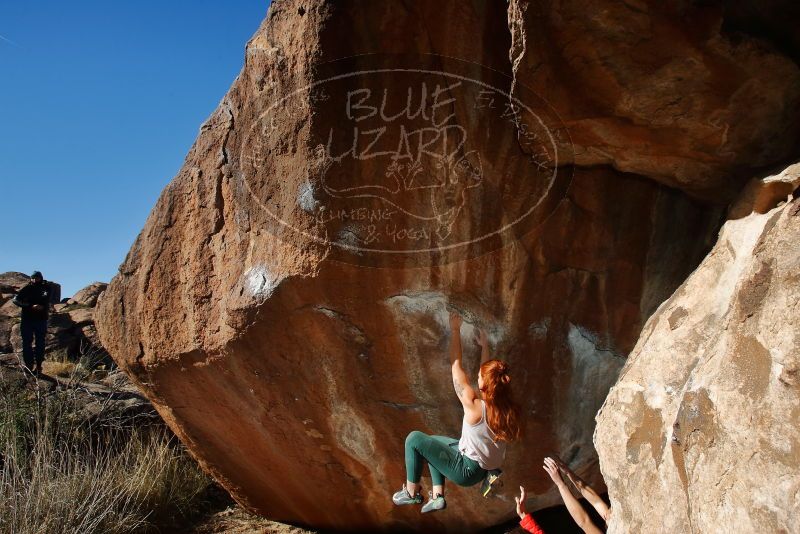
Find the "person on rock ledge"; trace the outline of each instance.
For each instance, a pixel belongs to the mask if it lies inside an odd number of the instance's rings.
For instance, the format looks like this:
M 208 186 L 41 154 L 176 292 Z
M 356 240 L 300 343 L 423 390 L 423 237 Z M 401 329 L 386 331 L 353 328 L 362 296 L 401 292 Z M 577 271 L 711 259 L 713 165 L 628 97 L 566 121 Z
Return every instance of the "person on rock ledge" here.
M 505 456 L 506 444 L 517 439 L 520 433 L 518 405 L 513 401 L 509 365 L 499 360 L 490 358 L 488 340 L 485 331 L 480 331 L 477 341 L 481 347 L 481 363 L 477 379 L 478 391 L 472 388 L 462 366 L 462 350 L 460 332 L 463 319 L 457 314 L 451 312 L 449 320 L 451 330 L 450 351 L 451 372 L 455 391 L 464 411 L 461 440 L 442 436 L 432 436 L 413 430 L 407 437 L 405 443 L 406 483 L 392 498 L 395 505 L 422 504 L 423 499 L 419 492 L 419 485 L 424 463 L 428 463 L 433 486 L 429 501 L 421 509 L 422 514 L 447 508 L 444 493 L 445 477 L 461 486 L 472 486 L 486 479 L 501 466 Z
M 36 376 L 41 374 L 44 357 L 50 298 L 50 287 L 44 280 L 41 272 L 35 271 L 31 274 L 30 282 L 17 293 L 12 302 L 21 308 L 21 316 L 20 331 L 23 348 L 23 364 L 24 370 Z M 32 346 L 35 339 L 35 352 Z

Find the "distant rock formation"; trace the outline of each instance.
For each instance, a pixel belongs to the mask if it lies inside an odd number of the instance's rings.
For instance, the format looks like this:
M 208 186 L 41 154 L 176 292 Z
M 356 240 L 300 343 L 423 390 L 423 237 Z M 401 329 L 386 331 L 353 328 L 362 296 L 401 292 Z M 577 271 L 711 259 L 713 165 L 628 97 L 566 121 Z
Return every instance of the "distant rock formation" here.
M 795 532 L 800 508 L 800 348 L 800 197 L 786 203 L 786 193 L 800 188 L 800 163 L 777 176 L 754 181 L 730 212 L 737 215 L 726 222 L 713 250 L 681 287 L 652 315 L 599 415 L 595 440 L 612 501 L 613 514 L 609 532 Z
M 0 274 L 0 353 L 6 353 L 14 351 L 11 341 L 11 331 L 19 316 L 20 308 L 11 301 L 19 289 L 25 286 L 30 280 L 30 276 L 19 272 L 8 272 Z
M 532 507 L 550 505 L 557 498 L 541 468 L 541 456 L 555 451 L 593 483 L 601 485 L 592 438 L 595 415 L 638 338 L 645 320 L 688 276 L 712 246 L 725 207 L 760 169 L 795 157 L 799 139 L 800 73 L 790 54 L 754 35 L 744 18 L 721 8 L 689 3 L 572 1 L 560 2 L 373 2 L 274 0 L 264 23 L 247 45 L 244 68 L 199 135 L 180 172 L 165 189 L 116 276 L 99 301 L 98 329 L 103 343 L 204 466 L 245 506 L 275 519 L 324 528 L 471 531 L 512 517 L 511 493 L 522 482 L 530 489 Z M 475 373 L 478 353 L 469 339 L 476 325 L 488 329 L 495 354 L 510 361 L 527 424 L 525 439 L 509 450 L 504 498 L 483 500 L 475 489 L 448 488 L 453 513 L 420 516 L 417 510 L 393 508 L 389 497 L 404 478 L 403 439 L 411 429 L 454 435 L 460 431 L 460 409 L 448 375 L 446 315 L 449 307 L 465 313 L 466 366 Z
M 91 307 L 95 307 L 98 299 L 109 285 L 103 282 L 95 282 L 80 290 L 65 302 L 70 305 L 75 304 Z

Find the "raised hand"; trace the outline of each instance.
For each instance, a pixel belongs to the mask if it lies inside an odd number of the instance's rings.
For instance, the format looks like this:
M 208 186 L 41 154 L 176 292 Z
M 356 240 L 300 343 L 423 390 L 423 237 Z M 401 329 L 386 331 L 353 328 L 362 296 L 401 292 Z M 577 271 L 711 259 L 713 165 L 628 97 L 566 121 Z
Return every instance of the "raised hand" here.
M 584 480 L 570 469 L 571 468 L 555 455 L 546 459 L 552 461 L 575 487 L 584 498 L 595 508 L 599 515 L 608 522 L 610 515 L 610 508 L 591 486 L 587 484 Z
M 461 317 L 457 312 L 451 311 L 449 317 L 450 326 L 452 331 L 460 331 L 461 326 L 463 321 Z
M 522 486 L 520 486 L 520 496 L 515 498 L 516 508 L 516 512 L 520 518 L 520 519 L 524 519 L 525 515 L 527 514 L 525 506 L 525 502 L 527 494 L 525 488 Z
M 488 347 L 488 337 L 487 332 L 483 329 L 476 329 L 477 331 L 475 338 L 475 343 L 482 347 Z
M 553 460 L 563 475 L 564 475 L 574 484 L 577 489 L 583 493 L 585 484 L 581 478 L 570 469 L 570 467 L 557 456 L 551 456 L 550 458 Z
M 548 474 L 552 480 L 556 485 L 563 485 L 564 483 L 560 473 L 559 468 L 555 461 L 549 457 L 544 458 L 544 463 L 543 467 Z
M 549 457 L 557 466 L 561 471 L 567 472 L 571 471 L 568 465 L 562 460 L 557 456 L 554 455 Z
M 475 341 L 481 348 L 481 366 L 490 359 L 490 352 L 488 336 L 486 330 L 482 329 L 477 329 L 477 333 L 475 337 Z

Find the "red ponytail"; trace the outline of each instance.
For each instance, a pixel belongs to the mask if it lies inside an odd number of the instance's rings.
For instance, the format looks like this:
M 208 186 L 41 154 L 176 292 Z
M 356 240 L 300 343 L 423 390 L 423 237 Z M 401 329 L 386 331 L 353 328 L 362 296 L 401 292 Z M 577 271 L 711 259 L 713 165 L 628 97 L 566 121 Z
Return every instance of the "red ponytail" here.
M 483 383 L 481 393 L 486 404 L 487 424 L 497 437 L 499 441 L 513 441 L 519 438 L 520 433 L 519 416 L 519 408 L 512 398 L 510 369 L 507 363 L 494 359 L 488 361 L 481 365 L 480 371 Z

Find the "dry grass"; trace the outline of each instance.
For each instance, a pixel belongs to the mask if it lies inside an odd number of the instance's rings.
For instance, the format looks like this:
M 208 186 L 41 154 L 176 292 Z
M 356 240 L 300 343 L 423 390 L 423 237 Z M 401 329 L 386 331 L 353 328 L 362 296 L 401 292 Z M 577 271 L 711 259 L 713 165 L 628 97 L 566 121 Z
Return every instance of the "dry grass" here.
M 198 514 L 204 505 L 203 496 L 212 483 L 164 428 L 137 429 L 133 421 L 127 422 L 112 414 L 105 418 L 102 410 L 87 419 L 85 408 L 69 390 L 49 393 L 3 380 L 0 386 L 0 531 L 16 534 L 75 533 L 172 532 Z
M 68 378 L 76 372 L 76 364 L 72 362 L 54 361 L 44 361 L 42 366 L 45 373 L 52 376 L 57 376 L 63 378 Z

